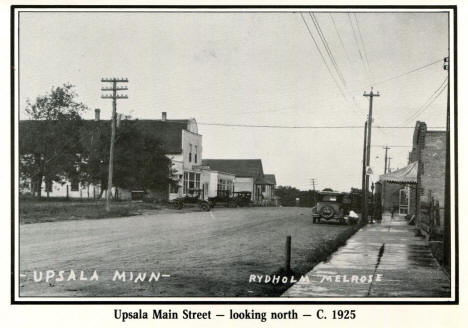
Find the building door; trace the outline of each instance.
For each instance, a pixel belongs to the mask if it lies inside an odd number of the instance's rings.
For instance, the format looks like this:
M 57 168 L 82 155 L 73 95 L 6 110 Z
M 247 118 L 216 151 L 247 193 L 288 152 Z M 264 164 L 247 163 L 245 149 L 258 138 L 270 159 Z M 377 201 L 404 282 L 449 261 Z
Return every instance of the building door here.
M 399 214 L 402 215 L 407 215 L 409 212 L 409 197 L 408 188 L 404 188 L 399 191 Z

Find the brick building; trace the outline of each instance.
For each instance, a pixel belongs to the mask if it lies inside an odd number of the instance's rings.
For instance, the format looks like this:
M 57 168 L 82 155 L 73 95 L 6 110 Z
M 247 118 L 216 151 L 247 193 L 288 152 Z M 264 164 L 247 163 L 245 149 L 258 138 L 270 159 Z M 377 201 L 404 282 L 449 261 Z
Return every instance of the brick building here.
M 389 210 L 394 206 L 395 202 L 399 202 L 401 208 L 402 190 L 408 190 L 407 194 L 409 206 L 408 213 L 416 216 L 416 221 L 418 224 L 427 219 L 429 209 L 437 205 L 439 206 L 439 212 L 437 221 L 435 225 L 440 228 L 442 224 L 440 221 L 443 217 L 445 185 L 445 169 L 446 135 L 446 131 L 432 131 L 427 129 L 427 125 L 423 122 L 417 121 L 414 130 L 412 144 L 412 149 L 409 154 L 408 162 L 408 166 L 402 169 L 381 176 L 380 180 L 385 188 L 382 203 L 384 209 Z
M 427 130 L 427 125 L 423 122 L 418 121 L 414 130 L 412 150 L 409 155 L 410 162 L 418 162 L 417 182 L 418 188 L 414 188 L 414 192 L 411 193 L 411 199 L 414 200 L 414 207 L 412 208 L 417 217 L 419 223 L 422 220 L 424 215 L 424 205 L 430 202 L 432 198 L 439 204 L 440 212 L 440 218 L 443 219 L 444 209 L 446 147 L 446 131 L 433 131 Z M 441 228 L 444 225 L 440 223 Z

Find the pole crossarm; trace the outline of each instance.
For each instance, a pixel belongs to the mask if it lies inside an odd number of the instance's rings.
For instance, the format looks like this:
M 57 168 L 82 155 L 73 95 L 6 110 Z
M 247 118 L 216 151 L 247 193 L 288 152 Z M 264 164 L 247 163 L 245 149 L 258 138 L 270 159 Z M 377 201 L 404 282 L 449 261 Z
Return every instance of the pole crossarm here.
M 103 87 L 102 86 L 101 91 L 115 91 L 113 90 L 119 91 L 124 90 L 128 90 L 128 87 L 116 87 L 115 89 L 113 88 L 107 88 Z
M 128 82 L 128 79 L 126 78 L 101 78 L 101 82 Z

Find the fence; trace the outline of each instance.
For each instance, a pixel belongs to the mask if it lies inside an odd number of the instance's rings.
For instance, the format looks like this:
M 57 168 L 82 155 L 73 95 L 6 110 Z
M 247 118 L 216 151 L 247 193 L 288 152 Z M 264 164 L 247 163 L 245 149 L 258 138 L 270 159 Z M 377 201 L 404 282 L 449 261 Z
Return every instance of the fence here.
M 429 194 L 428 200 L 420 200 L 420 214 L 419 227 L 423 235 L 424 235 L 429 239 L 433 239 L 441 236 L 441 209 L 439 205 L 439 201 L 435 199 Z

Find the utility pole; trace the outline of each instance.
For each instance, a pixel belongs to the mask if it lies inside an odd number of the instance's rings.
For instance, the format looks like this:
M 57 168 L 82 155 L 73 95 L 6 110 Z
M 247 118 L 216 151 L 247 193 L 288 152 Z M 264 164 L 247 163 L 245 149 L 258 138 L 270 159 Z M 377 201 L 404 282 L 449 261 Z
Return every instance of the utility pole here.
M 385 158 L 384 173 L 385 175 L 387 172 L 387 154 L 389 149 L 391 149 L 390 147 L 386 146 L 382 148 L 385 149 Z
M 316 197 L 315 182 L 315 178 L 312 178 L 311 180 L 313 187 L 313 193 L 314 207 L 316 204 Z
M 112 91 L 112 94 L 105 94 L 101 95 L 101 99 L 112 99 L 112 103 L 113 107 L 112 109 L 111 130 L 110 154 L 109 157 L 109 166 L 107 186 L 106 199 L 106 211 L 109 212 L 110 210 L 110 198 L 112 189 L 113 167 L 113 158 L 115 138 L 116 127 L 117 105 L 117 99 L 126 99 L 129 97 L 126 95 L 121 95 L 117 94 L 118 91 L 127 90 L 129 89 L 125 86 L 126 87 L 118 87 L 116 83 L 128 83 L 128 78 L 102 78 L 100 82 L 108 83 L 112 83 L 112 87 L 102 87 L 100 91 Z
M 387 172 L 387 166 L 388 154 L 388 150 L 391 149 L 390 147 L 386 146 L 382 148 L 386 149 L 385 150 L 385 157 L 384 170 L 384 174 L 388 173 Z M 386 183 L 388 182 L 383 181 L 382 186 L 381 203 L 382 207 L 386 191 Z
M 390 173 L 391 169 L 391 164 L 390 166 L 392 157 L 388 157 L 388 164 L 387 169 Z
M 451 200 L 450 202 L 451 188 L 450 173 L 451 169 L 450 164 L 450 155 L 451 151 L 450 144 L 450 82 L 449 57 L 444 57 L 444 64 L 443 68 L 447 71 L 448 75 L 447 86 L 447 103 L 446 126 L 446 152 L 445 175 L 444 210 L 444 234 L 443 238 L 444 250 L 444 261 L 445 267 L 450 269 L 451 261 Z
M 367 193 L 365 189 L 366 185 L 367 178 L 366 171 L 366 163 L 367 135 L 367 131 L 368 123 L 366 119 L 364 130 L 363 152 L 362 163 L 362 207 L 361 212 L 362 220 L 366 219 L 367 222 Z
M 366 167 L 370 166 L 370 155 L 371 141 L 372 123 L 373 99 L 374 97 L 378 97 L 380 96 L 379 92 L 375 93 L 373 91 L 373 87 L 371 87 L 371 89 L 370 93 L 368 93 L 364 92 L 363 96 L 365 97 L 369 97 L 369 107 L 368 122 L 367 131 L 368 129 L 367 137 L 367 141 L 366 162 Z M 368 178 L 366 174 L 365 194 L 366 192 L 366 205 L 365 203 L 366 210 L 366 214 L 367 212 L 367 194 L 369 187 L 369 176 Z M 367 217 L 365 217 L 366 223 L 367 221 Z

